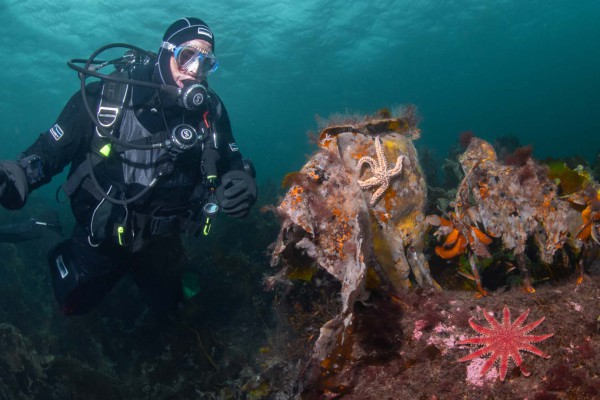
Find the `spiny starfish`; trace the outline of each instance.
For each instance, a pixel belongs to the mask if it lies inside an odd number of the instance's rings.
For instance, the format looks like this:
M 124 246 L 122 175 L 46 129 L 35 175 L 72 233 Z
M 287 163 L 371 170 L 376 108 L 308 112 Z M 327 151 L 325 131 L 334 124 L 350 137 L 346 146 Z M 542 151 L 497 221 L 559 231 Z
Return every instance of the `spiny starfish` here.
M 520 367 L 522 373 L 526 376 L 531 375 L 522 365 L 522 359 L 518 351 L 527 351 L 545 358 L 551 358 L 532 344 L 545 340 L 553 335 L 553 333 L 540 335 L 526 335 L 544 321 L 545 317 L 521 327 L 530 312 L 529 308 L 524 312 L 511 324 L 511 315 L 509 309 L 504 305 L 502 324 L 498 321 L 484 309 L 483 314 L 492 329 L 476 324 L 470 318 L 469 323 L 472 328 L 483 336 L 461 340 L 457 344 L 466 344 L 483 345 L 484 347 L 458 360 L 460 362 L 472 360 L 486 354 L 492 354 L 480 370 L 480 376 L 484 376 L 499 358 L 500 366 L 500 379 L 504 381 L 508 368 L 508 357 L 512 358 L 516 365 Z
M 356 169 L 359 174 L 363 165 L 368 164 L 371 168 L 373 176 L 363 181 L 358 179 L 357 181 L 361 189 L 365 189 L 378 186 L 370 201 L 370 205 L 373 206 L 378 200 L 388 187 L 390 179 L 400 173 L 402 169 L 402 164 L 403 156 L 399 156 L 397 159 L 396 164 L 392 169 L 388 170 L 388 164 L 385 156 L 380 137 L 376 135 L 375 142 L 375 147 L 377 158 L 376 160 L 369 156 L 365 156 L 359 159 Z

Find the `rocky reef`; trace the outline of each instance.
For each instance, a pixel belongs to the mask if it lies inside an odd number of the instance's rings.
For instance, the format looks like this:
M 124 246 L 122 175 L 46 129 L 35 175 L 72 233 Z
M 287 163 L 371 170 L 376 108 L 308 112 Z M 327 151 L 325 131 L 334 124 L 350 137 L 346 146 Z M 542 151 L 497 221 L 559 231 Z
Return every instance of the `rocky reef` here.
M 568 293 L 560 303 L 569 308 L 593 310 L 598 283 L 596 258 L 600 244 L 600 191 L 589 166 L 570 167 L 555 160 L 534 160 L 531 147 L 519 146 L 518 140 L 496 142 L 500 156 L 493 145 L 469 133 L 461 136 L 459 150 L 453 150 L 443 167 L 451 187 L 428 188 L 424 176 L 436 174 L 423 170 L 413 141 L 420 137 L 413 108 L 401 108 L 393 115 L 387 111 L 374 116 L 338 118 L 323 127 L 317 141 L 318 149 L 300 171 L 289 175 L 283 183 L 290 188 L 275 210 L 283 224 L 274 247 L 272 263 L 279 271 L 267 280 L 268 286 L 284 286 L 288 303 L 278 311 L 311 347 L 296 357 L 299 366 L 289 379 L 296 381 L 295 395 L 304 398 L 373 398 L 426 396 L 421 398 L 458 398 L 475 391 L 487 398 L 511 398 L 522 395 L 550 398 L 553 385 L 517 383 L 509 390 L 494 392 L 509 370 L 509 356 L 498 353 L 484 365 L 487 347 L 467 358 L 462 350 L 475 342 L 506 349 L 500 342 L 483 336 L 467 339 L 468 327 L 487 334 L 502 325 L 488 313 L 504 314 L 507 327 L 511 326 L 509 304 L 519 313 L 513 329 L 521 335 L 523 346 L 517 342 L 510 356 L 525 375 L 529 375 L 528 362 L 544 363 L 544 359 L 523 361 L 519 352 L 525 349 L 544 356 L 554 353 L 537 349 L 531 343 L 547 339 L 541 347 L 565 340 L 567 322 L 572 316 L 549 315 L 541 305 L 559 293 Z M 579 331 L 578 345 L 589 349 L 588 358 L 596 361 L 597 333 L 590 337 L 596 314 L 594 310 Z M 589 383 L 572 388 L 573 393 L 597 393 L 598 387 L 594 373 L 585 375 Z M 544 320 L 538 316 L 546 316 L 548 334 L 526 335 Z M 483 317 L 491 324 L 488 329 L 468 320 Z M 368 371 L 375 371 L 380 387 L 376 388 L 373 378 L 362 377 Z M 429 386 L 434 378 L 446 385 L 443 390 Z M 529 312 L 536 315 L 537 322 L 523 325 Z M 492 363 L 501 360 L 501 381 Z M 433 373 L 420 363 L 435 364 Z M 573 360 L 561 359 L 561 365 L 573 365 Z M 472 361 L 468 368 L 455 361 Z M 413 341 L 420 350 L 416 353 L 410 348 Z M 428 202 L 427 191 L 436 195 Z M 425 333 L 427 344 L 420 345 Z M 412 380 L 410 386 L 401 377 Z M 446 372 L 454 382 L 443 377 Z

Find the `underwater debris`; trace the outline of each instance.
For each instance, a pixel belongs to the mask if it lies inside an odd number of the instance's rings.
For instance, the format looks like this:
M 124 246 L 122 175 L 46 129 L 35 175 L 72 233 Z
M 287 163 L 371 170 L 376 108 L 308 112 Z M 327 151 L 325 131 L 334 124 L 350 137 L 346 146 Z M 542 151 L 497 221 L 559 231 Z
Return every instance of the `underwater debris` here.
M 481 334 L 481 336 L 460 340 L 458 344 L 480 345 L 484 347 L 458 360 L 460 362 L 468 361 L 489 354 L 491 355 L 481 368 L 480 375 L 485 375 L 494 364 L 499 360 L 500 368 L 500 379 L 504 382 L 508 369 L 508 361 L 510 357 L 520 369 L 524 376 L 529 376 L 530 372 L 522 365 L 522 359 L 519 352 L 526 351 L 545 358 L 551 358 L 531 343 L 537 343 L 552 337 L 554 333 L 538 335 L 526 335 L 532 330 L 542 323 L 545 317 L 522 327 L 530 311 L 528 308 L 512 323 L 509 307 L 504 306 L 502 324 L 498 321 L 483 308 L 483 315 L 489 324 L 489 328 L 476 324 L 470 318 L 469 323 L 473 330 Z
M 478 269 L 479 260 L 492 257 L 487 247 L 493 242 L 504 252 L 513 253 L 523 281 L 524 288 L 530 292 L 535 291 L 531 282 L 531 273 L 528 267 L 529 261 L 526 251 L 529 244 L 534 244 L 540 261 L 546 265 L 561 264 L 566 268 L 575 261 L 581 279 L 583 271 L 580 260 L 572 258 L 571 254 L 579 254 L 585 242 L 589 248 L 594 241 L 591 233 L 597 237 L 600 213 L 580 213 L 571 203 L 576 202 L 573 195 L 569 199 L 559 196 L 560 190 L 545 166 L 528 157 L 519 165 L 507 165 L 499 162 L 492 146 L 483 140 L 473 136 L 466 151 L 458 158 L 465 175 L 457 190 L 452 210 L 447 212 L 448 218 L 428 216 L 428 223 L 438 227 L 434 235 L 445 238 L 443 245 L 436 248 L 436 253 L 443 258 L 451 258 L 467 252 L 472 271 L 472 276 L 480 293 L 484 294 Z M 588 194 L 580 196 L 579 203 L 591 209 L 596 197 Z M 559 251 L 561 256 L 556 263 L 555 256 Z M 572 251 L 567 252 L 566 246 Z
M 292 185 L 276 211 L 282 220 L 282 226 L 273 252 L 272 265 L 283 265 L 277 277 L 286 277 L 289 271 L 297 270 L 298 259 L 307 258 L 314 261 L 342 284 L 340 293 L 342 302 L 340 313 L 323 326 L 314 347 L 313 358 L 317 363 L 325 359 L 337 343 L 342 343 L 348 328 L 351 324 L 354 303 L 367 295 L 366 283 L 369 270 L 374 270 L 383 288 L 396 292 L 415 284 L 425 287 L 440 288 L 430 275 L 428 263 L 423 254 L 423 236 L 426 226 L 423 213 L 426 201 L 426 187 L 413 142 L 418 134 L 413 113 L 392 118 L 364 118 L 362 122 L 329 126 L 321 132 L 318 151 L 292 179 L 287 179 Z M 373 177 L 361 181 L 360 170 L 364 163 L 371 165 Z M 380 185 L 373 196 L 361 187 L 365 188 Z M 396 166 L 388 171 L 387 160 L 397 160 Z

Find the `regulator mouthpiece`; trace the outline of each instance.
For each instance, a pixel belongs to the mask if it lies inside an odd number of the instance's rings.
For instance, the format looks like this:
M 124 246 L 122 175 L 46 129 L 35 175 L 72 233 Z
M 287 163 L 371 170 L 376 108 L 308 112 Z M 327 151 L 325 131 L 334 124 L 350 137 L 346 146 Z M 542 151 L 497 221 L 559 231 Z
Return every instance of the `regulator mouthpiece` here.
M 205 82 L 201 82 L 189 80 L 190 81 L 184 81 L 184 86 L 180 90 L 180 94 L 178 99 L 179 105 L 188 110 L 197 110 L 203 107 L 205 103 L 208 99 L 208 93 L 207 86 Z

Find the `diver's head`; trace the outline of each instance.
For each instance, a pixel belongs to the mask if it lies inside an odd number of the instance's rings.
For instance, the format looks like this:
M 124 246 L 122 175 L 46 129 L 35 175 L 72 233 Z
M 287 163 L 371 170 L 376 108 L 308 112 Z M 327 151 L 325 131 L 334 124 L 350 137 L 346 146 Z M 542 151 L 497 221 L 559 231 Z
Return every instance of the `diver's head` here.
M 155 69 L 155 80 L 159 83 L 175 86 L 182 88 L 186 81 L 204 82 L 207 76 L 219 67 L 214 54 L 214 36 L 208 25 L 198 18 L 182 18 L 171 24 L 164 34 Z
M 170 59 L 169 65 L 171 74 L 177 86 L 184 87 L 184 81 L 192 80 L 195 81 L 204 81 L 210 73 L 214 72 L 218 66 L 216 59 L 213 54 L 211 45 L 205 40 L 194 39 L 172 49 L 173 55 Z

